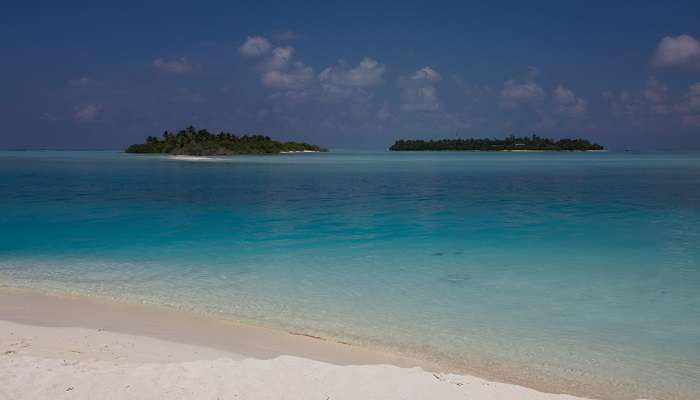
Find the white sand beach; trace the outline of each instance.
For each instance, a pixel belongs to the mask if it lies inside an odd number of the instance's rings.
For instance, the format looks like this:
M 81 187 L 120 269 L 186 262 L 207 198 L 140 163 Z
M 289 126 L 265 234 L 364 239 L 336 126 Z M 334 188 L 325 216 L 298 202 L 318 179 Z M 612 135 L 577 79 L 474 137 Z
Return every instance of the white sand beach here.
M 417 366 L 417 361 L 340 344 L 263 328 L 240 325 L 171 310 L 68 296 L 57 296 L 9 288 L 0 288 L 0 399 L 339 399 L 380 399 L 561 400 L 582 398 L 561 394 L 548 394 L 520 386 L 494 382 L 471 376 L 432 372 Z
M 207 161 L 211 162 L 219 160 L 221 160 L 214 157 L 204 156 L 200 156 L 178 155 L 170 155 L 166 157 L 170 160 L 179 161 L 187 161 L 198 162 Z

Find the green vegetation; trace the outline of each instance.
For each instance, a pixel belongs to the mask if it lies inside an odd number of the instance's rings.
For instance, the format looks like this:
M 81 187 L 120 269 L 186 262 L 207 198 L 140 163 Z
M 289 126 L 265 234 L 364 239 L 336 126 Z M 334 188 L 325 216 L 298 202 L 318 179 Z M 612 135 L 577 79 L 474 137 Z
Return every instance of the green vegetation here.
M 127 153 L 158 153 L 176 155 L 206 156 L 211 155 L 262 154 L 278 154 L 282 152 L 321 151 L 326 151 L 315 145 L 297 142 L 284 142 L 274 141 L 270 137 L 261 135 L 244 135 L 240 136 L 223 132 L 212 134 L 205 129 L 197 130 L 191 126 L 176 133 L 164 132 L 161 139 L 151 136 L 146 139 L 146 143 L 130 145 L 126 150 Z
M 540 151 L 581 151 L 602 150 L 605 148 L 598 144 L 592 143 L 584 139 L 566 139 L 554 140 L 533 135 L 530 137 L 520 137 L 510 136 L 503 139 L 474 139 L 476 138 L 465 139 L 421 140 L 398 140 L 391 146 L 389 150 L 396 151 L 515 151 L 519 150 Z

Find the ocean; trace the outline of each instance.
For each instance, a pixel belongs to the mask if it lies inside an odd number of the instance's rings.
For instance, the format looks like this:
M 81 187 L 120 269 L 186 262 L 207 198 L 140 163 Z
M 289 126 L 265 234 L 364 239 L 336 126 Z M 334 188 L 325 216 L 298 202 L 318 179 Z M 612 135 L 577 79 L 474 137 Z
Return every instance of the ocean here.
M 166 305 L 251 323 L 424 357 L 458 370 L 481 371 L 493 378 L 516 381 L 559 381 L 581 390 L 610 387 L 610 391 L 668 398 L 690 398 L 700 391 L 700 153 L 409 153 L 334 151 L 327 153 L 227 157 L 193 160 L 105 151 L 0 151 L 0 284 Z

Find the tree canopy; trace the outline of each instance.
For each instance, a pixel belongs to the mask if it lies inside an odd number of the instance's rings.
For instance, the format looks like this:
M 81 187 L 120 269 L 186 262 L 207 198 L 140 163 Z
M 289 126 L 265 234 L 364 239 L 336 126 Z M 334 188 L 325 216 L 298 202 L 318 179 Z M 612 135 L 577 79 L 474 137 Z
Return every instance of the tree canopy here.
M 530 137 L 523 137 L 509 136 L 503 139 L 470 138 L 466 139 L 418 140 L 398 140 L 388 149 L 394 151 L 515 151 L 519 150 L 542 151 L 580 151 L 603 150 L 603 146 L 584 139 L 564 139 L 556 140 L 533 135 Z
M 272 140 L 269 136 L 259 135 L 239 135 L 223 132 L 216 134 L 211 133 L 204 129 L 198 130 L 191 126 L 176 133 L 165 131 L 160 139 L 150 135 L 144 143 L 131 145 L 125 151 L 129 153 L 159 153 L 177 155 L 191 155 L 196 156 L 219 155 L 252 154 L 278 154 L 282 152 L 323 151 L 319 146 L 301 142 L 283 142 Z

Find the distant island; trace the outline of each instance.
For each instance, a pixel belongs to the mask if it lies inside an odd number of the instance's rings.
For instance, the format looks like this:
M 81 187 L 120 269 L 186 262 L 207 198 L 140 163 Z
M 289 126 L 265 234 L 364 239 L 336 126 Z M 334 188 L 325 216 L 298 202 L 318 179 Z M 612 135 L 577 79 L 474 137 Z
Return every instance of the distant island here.
M 460 139 L 424 140 L 398 140 L 388 149 L 392 151 L 591 151 L 604 150 L 603 146 L 584 139 L 566 139 L 554 140 L 533 135 L 530 137 L 520 137 L 510 136 L 503 139 L 482 139 L 478 138 Z
M 272 154 L 306 152 L 315 152 L 328 151 L 316 145 L 299 142 L 283 142 L 272 140 L 269 136 L 259 135 L 239 135 L 223 132 L 216 134 L 211 133 L 204 129 L 198 130 L 191 126 L 176 133 L 165 131 L 160 139 L 150 135 L 143 144 L 132 144 L 125 151 L 129 153 L 155 153 L 177 155 L 202 156 L 255 154 Z

